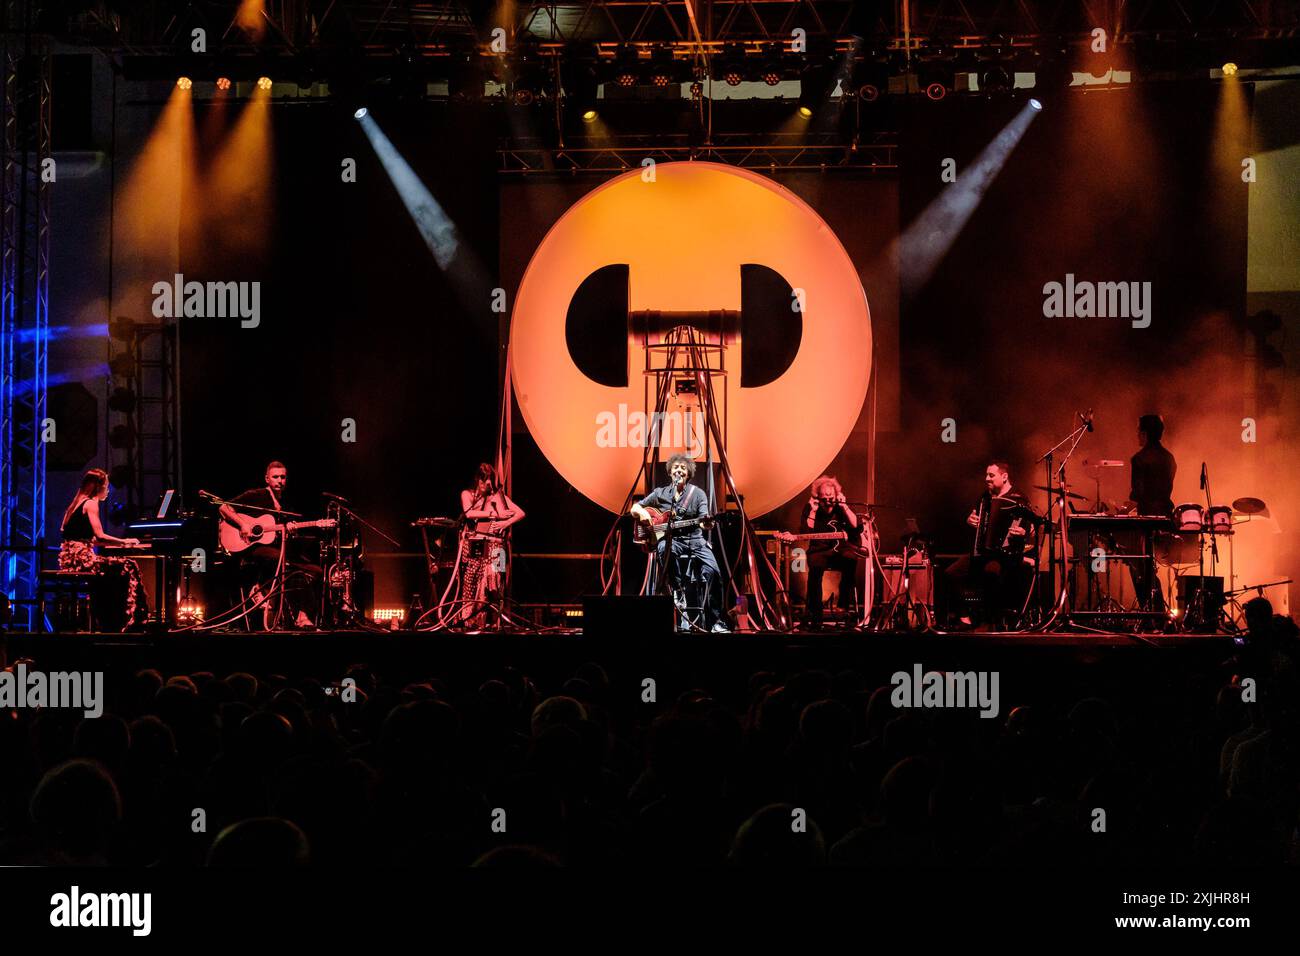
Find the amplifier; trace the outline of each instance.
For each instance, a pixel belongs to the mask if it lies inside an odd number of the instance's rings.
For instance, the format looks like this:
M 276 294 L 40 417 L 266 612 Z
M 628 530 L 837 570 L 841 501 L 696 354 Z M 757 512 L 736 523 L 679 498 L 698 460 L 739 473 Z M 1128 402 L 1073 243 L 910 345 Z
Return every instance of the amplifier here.
M 933 607 L 935 586 L 933 568 L 930 560 L 913 557 L 908 564 L 908 586 L 914 602 Z M 887 555 L 882 557 L 884 587 L 880 603 L 887 603 L 893 600 L 902 585 L 903 560 L 901 555 Z

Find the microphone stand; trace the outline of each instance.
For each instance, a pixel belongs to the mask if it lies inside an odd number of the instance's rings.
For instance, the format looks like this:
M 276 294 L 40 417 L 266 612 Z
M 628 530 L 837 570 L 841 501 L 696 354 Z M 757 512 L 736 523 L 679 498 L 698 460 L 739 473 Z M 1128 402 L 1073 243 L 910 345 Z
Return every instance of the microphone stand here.
M 686 584 L 681 585 L 682 607 L 677 608 L 677 572 L 676 557 L 673 552 L 674 522 L 678 520 L 678 501 L 674 500 L 670 505 L 664 531 L 664 547 L 663 576 L 667 591 L 674 605 L 674 613 L 679 623 L 679 630 L 689 630 L 692 625 L 689 615 L 689 607 L 686 602 Z M 688 559 L 686 578 L 689 585 L 689 561 Z M 673 492 L 678 488 L 675 480 L 672 484 Z M 685 492 L 683 487 L 683 497 Z
M 197 496 L 217 506 L 229 505 L 244 511 L 290 518 L 302 518 L 303 514 L 279 509 L 269 508 L 221 498 L 208 492 L 200 490 Z
M 1051 522 L 1051 510 L 1054 498 L 1060 503 L 1059 531 L 1053 530 L 1049 537 L 1050 555 L 1049 562 L 1052 590 L 1056 595 L 1054 606 L 1047 620 L 1042 623 L 1042 630 L 1048 630 L 1055 625 L 1063 613 L 1069 618 L 1066 608 L 1069 603 L 1069 568 L 1064 556 L 1068 537 L 1068 502 L 1065 496 L 1065 468 L 1085 433 L 1090 430 L 1091 420 L 1086 418 L 1070 434 L 1047 450 L 1035 463 L 1044 462 L 1047 476 L 1048 522 L 1054 527 L 1058 522 Z M 1057 538 L 1061 545 L 1061 561 L 1067 565 L 1062 573 L 1059 591 L 1056 584 L 1057 562 Z M 1053 470 L 1053 459 L 1056 452 L 1068 443 L 1070 448 L 1065 453 L 1058 468 Z M 1058 473 L 1060 480 L 1059 487 L 1054 483 Z

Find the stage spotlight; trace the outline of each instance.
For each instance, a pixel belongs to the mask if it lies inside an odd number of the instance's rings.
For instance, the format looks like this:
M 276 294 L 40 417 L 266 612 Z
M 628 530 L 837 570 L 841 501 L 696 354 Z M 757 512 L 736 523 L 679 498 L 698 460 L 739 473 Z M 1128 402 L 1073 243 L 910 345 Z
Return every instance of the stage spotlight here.
M 513 97 L 513 101 L 516 106 L 526 107 L 532 104 L 535 100 L 536 96 L 532 90 L 524 87 L 514 89 Z
M 719 74 L 727 85 L 733 87 L 739 86 L 744 80 L 745 70 L 745 52 L 744 45 L 740 43 L 729 43 L 724 48 L 721 68 Z
M 227 91 L 232 87 L 232 82 L 229 77 L 217 77 L 216 84 L 216 89 L 220 91 Z
M 581 117 L 584 123 L 591 123 L 595 121 L 598 115 L 596 110 L 592 109 L 588 109 L 581 114 Z
M 948 67 L 929 65 L 921 68 L 917 74 L 917 81 L 928 99 L 932 101 L 939 101 L 945 98 L 951 88 L 952 75 Z
M 179 89 L 184 90 L 190 90 L 192 87 L 192 81 L 190 77 L 186 76 L 182 76 L 177 79 L 176 84 Z
M 439 268 L 444 272 L 463 303 L 478 302 L 489 286 L 486 281 L 486 273 L 474 252 L 465 242 L 455 224 L 445 210 L 372 117 L 367 115 L 360 120 L 361 126 L 397 193 Z
M 1012 88 L 1013 80 L 1007 69 L 999 64 L 986 69 L 979 74 L 979 87 L 981 92 L 988 96 L 997 96 L 1007 93 Z
M 366 116 L 369 110 L 365 107 L 361 107 L 356 110 L 353 115 L 355 119 L 359 120 Z
M 108 398 L 107 405 L 109 410 L 125 414 L 131 414 L 136 406 L 136 395 L 131 389 L 119 386 L 114 389 Z
M 257 84 L 258 88 L 262 90 L 270 90 L 272 86 L 272 80 L 266 76 L 258 77 Z
M 1238 71 L 1238 67 L 1236 63 L 1232 62 L 1225 62 L 1222 67 L 1222 72 L 1224 76 L 1235 76 Z
M 639 58 L 636 48 L 631 46 L 623 46 L 616 57 L 614 75 L 614 81 L 617 86 L 626 88 L 636 85 L 638 77 L 639 63 Z
M 870 103 L 877 101 L 888 91 L 890 76 L 889 65 L 881 60 L 880 54 L 871 49 L 865 56 L 863 61 L 854 72 L 853 83 L 856 87 L 856 94 L 861 102 Z
M 1041 111 L 1043 107 L 1041 101 L 1036 98 L 1032 98 L 1029 100 L 1029 104 L 1035 111 Z
M 572 59 L 563 63 L 561 70 L 565 107 L 581 117 L 587 112 L 594 112 L 597 106 L 599 82 L 596 70 L 590 61 Z
M 660 47 L 652 50 L 649 77 L 651 85 L 658 88 L 665 88 L 672 84 L 675 68 L 671 47 Z
M 112 338 L 123 342 L 127 342 L 131 340 L 135 333 L 135 323 L 129 316 L 117 315 L 109 322 L 109 333 Z
M 119 378 L 128 378 L 134 374 L 136 369 L 134 359 L 130 353 L 124 352 L 113 357 L 109 362 L 110 371 L 113 376 Z
M 969 220 L 1037 114 L 1027 102 L 1011 120 L 988 144 L 972 163 L 968 164 L 958 182 L 944 189 L 895 241 L 891 259 L 899 263 L 900 288 L 906 296 L 913 296 L 926 284 Z
M 810 118 L 816 110 L 828 101 L 837 81 L 837 77 L 829 62 L 817 62 L 805 69 L 800 78 L 800 92 L 798 98 L 799 114 L 805 118 Z

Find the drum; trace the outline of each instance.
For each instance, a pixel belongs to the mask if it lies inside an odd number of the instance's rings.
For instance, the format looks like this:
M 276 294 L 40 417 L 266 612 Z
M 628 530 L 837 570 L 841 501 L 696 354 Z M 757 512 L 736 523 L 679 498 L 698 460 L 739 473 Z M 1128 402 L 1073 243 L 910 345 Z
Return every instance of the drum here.
M 1178 531 L 1199 533 L 1204 530 L 1204 511 L 1200 505 L 1192 503 L 1186 503 L 1175 506 L 1174 515 L 1175 526 Z
M 1232 510 L 1231 506 L 1216 506 L 1208 509 L 1209 527 L 1212 534 L 1233 534 Z

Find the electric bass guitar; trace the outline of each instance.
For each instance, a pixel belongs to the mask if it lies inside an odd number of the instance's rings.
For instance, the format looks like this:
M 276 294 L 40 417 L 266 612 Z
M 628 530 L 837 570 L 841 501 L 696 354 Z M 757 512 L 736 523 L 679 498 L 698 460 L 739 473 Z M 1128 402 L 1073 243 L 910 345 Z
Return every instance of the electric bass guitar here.
M 273 544 L 278 533 L 291 533 L 304 528 L 334 528 L 337 524 L 337 519 L 325 519 L 277 524 L 270 515 L 255 516 L 251 515 L 240 515 L 251 519 L 254 523 L 247 533 L 240 527 L 223 518 L 219 524 L 218 535 L 220 545 L 230 554 L 237 554 L 252 546 L 261 544 L 268 545 Z
M 633 541 L 645 551 L 654 551 L 669 529 L 675 532 L 700 526 L 705 531 L 710 529 L 715 520 L 713 516 L 702 516 L 694 518 L 669 521 L 669 513 L 652 508 L 645 508 L 650 520 L 635 520 L 633 528 Z
M 785 543 L 820 541 L 831 541 L 836 543 L 829 549 L 829 553 L 837 553 L 842 549 L 846 552 L 854 552 L 857 546 L 865 545 L 862 528 L 842 531 L 840 518 L 832 518 L 826 523 L 831 530 L 822 532 L 777 532 L 775 537 Z M 844 544 L 852 538 L 853 543 L 849 545 Z
M 848 533 L 844 531 L 800 534 L 781 531 L 774 534 L 775 538 L 786 543 L 793 543 L 799 541 L 831 541 L 842 542 L 848 540 Z

